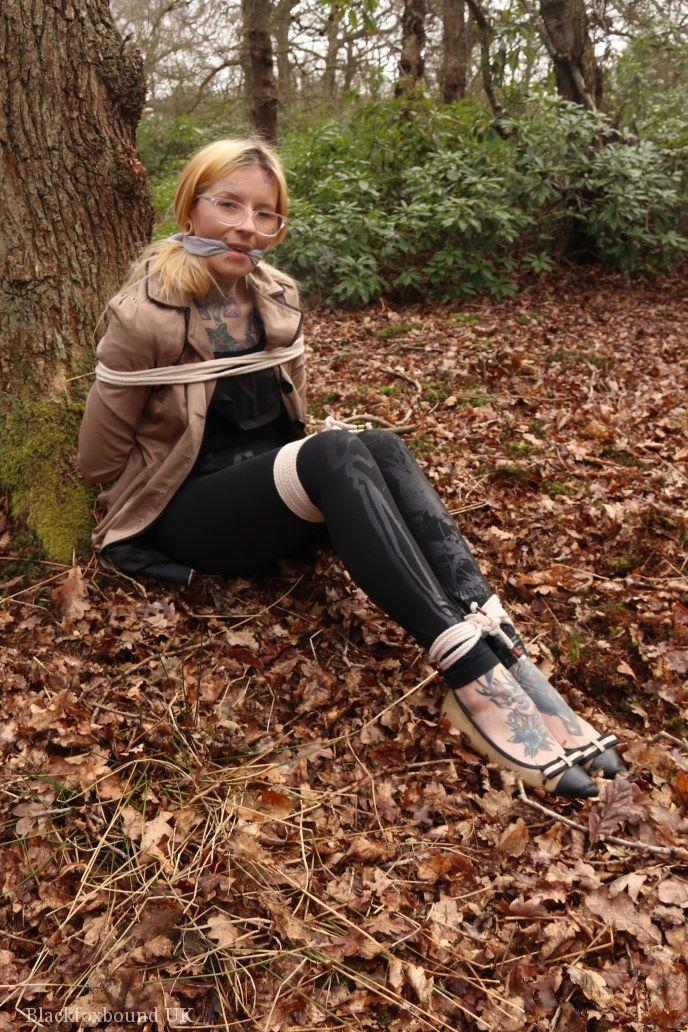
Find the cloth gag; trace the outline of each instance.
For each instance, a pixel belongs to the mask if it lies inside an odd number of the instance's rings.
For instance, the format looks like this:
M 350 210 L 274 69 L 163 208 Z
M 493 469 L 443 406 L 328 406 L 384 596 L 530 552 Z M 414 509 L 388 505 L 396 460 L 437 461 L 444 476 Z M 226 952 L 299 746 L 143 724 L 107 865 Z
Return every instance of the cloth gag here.
M 232 249 L 221 240 L 182 233 L 171 235 L 170 239 L 181 242 L 185 250 L 191 254 L 202 257 L 209 257 Z M 246 252 L 255 268 L 262 259 L 266 251 L 255 248 Z

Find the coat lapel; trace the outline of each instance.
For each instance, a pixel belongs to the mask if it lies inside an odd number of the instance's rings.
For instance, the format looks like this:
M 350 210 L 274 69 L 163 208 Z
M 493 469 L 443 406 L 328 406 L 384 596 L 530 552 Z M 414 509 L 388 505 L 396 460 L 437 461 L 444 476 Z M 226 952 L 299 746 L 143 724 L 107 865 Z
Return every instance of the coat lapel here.
M 279 282 L 265 270 L 258 266 L 256 270 L 246 277 L 246 283 L 252 295 L 256 311 L 262 320 L 266 335 L 266 350 L 290 345 L 299 336 L 303 315 L 302 310 L 289 304 L 285 298 L 285 286 Z
M 302 323 L 302 310 L 288 303 L 285 298 L 285 286 L 259 265 L 254 271 L 246 276 L 244 282 L 253 299 L 255 308 L 263 323 L 266 335 L 266 350 L 290 345 L 299 335 Z M 206 330 L 195 305 L 175 305 L 162 299 L 158 276 L 152 275 L 146 277 L 146 291 L 148 299 L 157 305 L 174 308 L 184 313 L 187 341 L 203 359 L 213 359 L 213 355 Z

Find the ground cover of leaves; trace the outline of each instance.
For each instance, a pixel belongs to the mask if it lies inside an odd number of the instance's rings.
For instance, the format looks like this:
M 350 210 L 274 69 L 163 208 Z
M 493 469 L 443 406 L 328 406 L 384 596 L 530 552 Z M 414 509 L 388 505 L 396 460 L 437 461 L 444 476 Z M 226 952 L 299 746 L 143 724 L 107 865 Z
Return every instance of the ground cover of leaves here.
M 9 523 L 2 533 L 1 633 L 3 829 L 0 852 L 0 1029 L 35 1028 L 60 1019 L 63 1028 L 376 1029 L 674 1029 L 688 1022 L 688 753 L 684 736 L 688 717 L 688 427 L 685 267 L 652 283 L 581 269 L 543 279 L 512 299 L 308 312 L 312 431 L 326 415 L 364 414 L 396 425 L 453 513 L 540 663 L 578 710 L 601 729 L 619 733 L 630 773 L 606 786 L 599 801 L 567 803 L 530 790 L 527 796 L 573 822 L 569 825 L 524 801 L 514 776 L 484 764 L 438 716 L 442 690 L 421 649 L 366 599 L 328 549 L 281 564 L 274 574 L 254 581 L 200 578 L 188 589 L 131 581 L 82 554 L 71 568 L 32 561 Z

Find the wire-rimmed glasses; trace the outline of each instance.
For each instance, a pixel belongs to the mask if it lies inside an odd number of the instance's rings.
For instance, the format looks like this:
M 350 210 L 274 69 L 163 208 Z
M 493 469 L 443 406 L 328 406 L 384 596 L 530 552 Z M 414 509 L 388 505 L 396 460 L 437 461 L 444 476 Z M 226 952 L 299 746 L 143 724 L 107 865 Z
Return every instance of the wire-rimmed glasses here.
M 218 221 L 230 228 L 236 228 L 243 223 L 250 212 L 253 217 L 257 233 L 263 236 L 270 237 L 276 236 L 287 223 L 287 219 L 279 213 L 265 209 L 254 210 L 249 206 L 233 198 L 221 197 L 209 194 L 199 194 L 195 199 L 204 199 L 213 204 L 216 210 Z

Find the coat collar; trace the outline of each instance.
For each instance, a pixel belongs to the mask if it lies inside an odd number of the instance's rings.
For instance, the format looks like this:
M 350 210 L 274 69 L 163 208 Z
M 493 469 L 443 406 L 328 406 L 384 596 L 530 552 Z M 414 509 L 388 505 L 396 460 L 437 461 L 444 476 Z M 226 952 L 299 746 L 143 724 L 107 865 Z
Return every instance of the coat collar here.
M 264 325 L 266 336 L 266 350 L 290 345 L 299 335 L 302 323 L 302 310 L 287 302 L 285 296 L 286 288 L 284 283 L 279 280 L 267 269 L 260 265 L 245 277 L 245 284 L 253 299 L 254 306 Z M 156 273 L 145 276 L 145 291 L 147 299 L 157 305 L 182 311 L 186 320 L 186 335 L 189 344 L 205 359 L 213 358 L 206 331 L 195 305 L 177 305 L 163 299 L 159 278 Z

